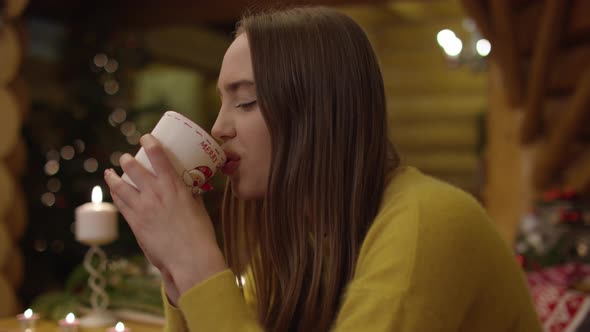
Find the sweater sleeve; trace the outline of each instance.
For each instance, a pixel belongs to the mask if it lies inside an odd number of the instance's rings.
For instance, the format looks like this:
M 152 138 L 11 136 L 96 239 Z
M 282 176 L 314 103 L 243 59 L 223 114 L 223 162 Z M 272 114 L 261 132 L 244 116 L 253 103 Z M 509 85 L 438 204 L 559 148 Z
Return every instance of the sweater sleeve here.
M 241 291 L 237 285 L 235 277 L 231 270 L 227 269 L 213 276 L 209 279 L 195 286 L 180 296 L 179 304 L 180 310 L 183 312 L 189 331 L 217 331 L 221 332 L 238 331 L 248 332 L 263 331 L 258 323 L 255 314 L 247 304 Z
M 166 294 L 164 287 L 161 287 L 161 293 L 163 301 L 164 306 L 164 310 L 166 322 L 163 331 L 166 332 L 184 332 L 188 331 L 183 315 L 181 310 L 170 303 Z

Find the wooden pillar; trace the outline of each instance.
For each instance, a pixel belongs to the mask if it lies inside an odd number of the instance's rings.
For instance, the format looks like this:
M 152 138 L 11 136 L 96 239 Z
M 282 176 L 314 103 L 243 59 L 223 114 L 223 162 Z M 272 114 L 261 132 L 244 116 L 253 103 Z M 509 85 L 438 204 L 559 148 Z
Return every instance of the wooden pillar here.
M 489 80 L 489 109 L 487 117 L 487 140 L 488 144 L 486 154 L 486 186 L 484 192 L 484 203 L 493 220 L 497 225 L 506 241 L 512 245 L 519 224 L 525 214 L 530 210 L 533 197 L 531 181 L 531 167 L 537 147 L 533 145 L 524 147 L 520 143 L 520 130 L 523 119 L 523 112 L 512 106 L 508 97 L 505 92 L 506 88 L 503 84 L 502 73 L 497 63 L 491 61 L 490 65 Z

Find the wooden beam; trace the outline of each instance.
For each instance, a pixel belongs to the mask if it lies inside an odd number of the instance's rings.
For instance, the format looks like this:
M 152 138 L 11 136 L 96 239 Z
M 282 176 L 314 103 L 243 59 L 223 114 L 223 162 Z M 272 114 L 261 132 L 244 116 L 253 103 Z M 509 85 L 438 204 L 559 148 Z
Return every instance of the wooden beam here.
M 544 102 L 545 108 L 543 114 L 543 121 L 546 126 L 557 123 L 566 111 L 568 110 L 571 103 L 571 95 L 569 96 L 565 96 L 554 98 L 548 97 Z
M 114 20 L 117 24 L 134 27 L 150 27 L 166 25 L 180 25 L 200 23 L 227 24 L 232 24 L 238 20 L 246 9 L 259 9 L 300 5 L 317 5 L 334 6 L 358 4 L 368 5 L 383 4 L 386 0 L 290 0 L 280 1 L 279 5 L 276 0 L 227 0 L 205 1 L 168 0 L 164 2 L 157 0 L 134 0 L 122 1 L 105 0 L 118 10 L 113 13 L 117 16 Z
M 534 44 L 538 39 L 539 30 L 538 29 L 543 15 L 544 1 L 534 1 L 534 2 L 522 10 L 515 13 L 515 37 L 517 41 L 520 56 L 530 57 L 534 48 Z
M 528 144 L 535 140 L 539 135 L 542 129 L 542 118 L 543 110 L 542 103 L 547 84 L 547 78 L 555 51 L 559 44 L 559 37 L 563 30 L 563 25 L 565 13 L 569 2 L 568 0 L 547 0 L 545 6 L 535 50 L 532 61 L 532 67 L 529 75 L 528 84 L 528 88 L 523 125 L 521 129 L 521 143 Z
M 520 65 L 520 58 L 514 34 L 513 14 L 511 6 L 511 0 L 495 0 L 490 2 L 493 25 L 495 32 L 493 44 L 494 54 L 500 64 L 509 101 L 512 105 L 517 106 L 521 104 L 523 99 L 523 88 L 522 69 Z
M 13 24 L 6 24 L 0 28 L 0 51 L 2 59 L 0 62 L 0 86 L 5 85 L 16 77 L 22 62 L 23 56 L 23 45 L 19 41 L 17 30 Z
M 589 116 L 588 108 L 590 108 L 590 68 L 587 68 L 573 98 L 569 109 L 563 114 L 561 119 L 549 133 L 547 144 L 541 152 L 537 163 L 534 170 L 533 179 L 534 186 L 539 189 L 543 189 L 547 187 L 551 181 L 564 166 L 564 163 L 571 159 L 568 155 L 568 145 L 575 141 L 581 129 L 586 124 L 585 119 Z
M 548 87 L 546 93 L 550 95 L 555 95 L 572 94 L 584 72 L 581 69 L 590 67 L 590 45 L 586 45 L 582 46 L 563 50 L 556 54 L 555 60 L 549 68 L 550 72 L 548 79 Z
M 539 1 L 537 0 L 512 0 L 514 9 L 520 11 L 527 7 L 532 5 Z
M 460 4 L 454 1 L 431 1 L 427 2 L 421 1 L 392 1 L 388 6 L 395 15 L 398 21 L 407 22 L 427 22 L 445 19 L 452 19 L 459 20 L 463 18 L 465 14 Z
M 495 40 L 493 35 L 492 28 L 488 14 L 486 8 L 481 0 L 460 0 L 466 12 L 476 23 L 480 32 L 481 32 L 483 36 L 491 42 L 494 43 Z
M 586 0 L 569 0 L 569 7 L 566 11 L 566 17 L 563 34 L 561 38 L 561 44 L 565 46 L 570 47 L 590 41 L 590 14 L 590 1 Z M 516 26 L 516 34 L 521 55 L 527 56 L 531 54 L 534 48 L 539 24 L 542 18 L 543 6 L 546 1 L 534 1 L 524 9 L 516 14 L 517 18 L 515 22 Z M 568 0 L 563 1 L 568 2 Z
M 516 112 L 513 106 L 508 103 L 506 92 L 501 80 L 499 66 L 493 58 L 489 67 L 490 86 L 489 91 L 490 95 L 489 102 L 490 110 L 487 114 L 487 144 L 485 156 L 485 173 L 486 185 L 484 193 L 484 200 L 487 210 L 509 244 L 513 243 L 515 234 L 522 219 L 530 210 L 533 199 L 533 195 L 530 177 L 531 160 L 536 151 L 533 147 L 522 147 L 519 143 L 519 130 L 523 112 Z
M 567 34 L 568 42 L 575 43 L 579 41 L 588 41 L 590 34 L 590 1 L 586 0 L 570 0 L 574 2 L 572 2 L 571 9 L 568 22 L 567 30 Z

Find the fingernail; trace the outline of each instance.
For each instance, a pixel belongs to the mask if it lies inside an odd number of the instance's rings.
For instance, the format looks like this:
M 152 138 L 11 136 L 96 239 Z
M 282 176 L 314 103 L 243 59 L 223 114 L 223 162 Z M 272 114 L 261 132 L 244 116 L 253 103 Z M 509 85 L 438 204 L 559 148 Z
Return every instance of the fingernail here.
M 140 142 L 143 146 L 144 145 L 150 142 L 153 138 L 151 134 L 148 133 L 143 135 L 140 138 Z
M 124 153 L 120 158 L 120 163 L 124 163 L 126 160 L 130 160 L 130 158 L 134 158 L 128 153 Z

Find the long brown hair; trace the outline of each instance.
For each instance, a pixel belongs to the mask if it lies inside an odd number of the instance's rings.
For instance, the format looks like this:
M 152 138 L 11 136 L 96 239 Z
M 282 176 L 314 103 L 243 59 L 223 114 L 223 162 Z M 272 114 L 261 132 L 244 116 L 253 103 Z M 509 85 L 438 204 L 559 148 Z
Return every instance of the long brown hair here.
M 385 185 L 386 173 L 398 165 L 398 157 L 388 139 L 385 96 L 382 77 L 376 56 L 364 32 L 351 18 L 334 10 L 321 7 L 302 7 L 245 16 L 238 25 L 237 34 L 246 33 L 249 43 L 259 106 L 270 132 L 271 140 L 271 169 L 264 200 L 243 202 L 234 197 L 227 186 L 222 209 L 222 222 L 226 260 L 237 276 L 250 268 L 252 274 L 259 321 L 267 331 L 321 331 L 329 329 L 335 318 L 347 283 L 351 280 L 362 242 L 379 209 Z

